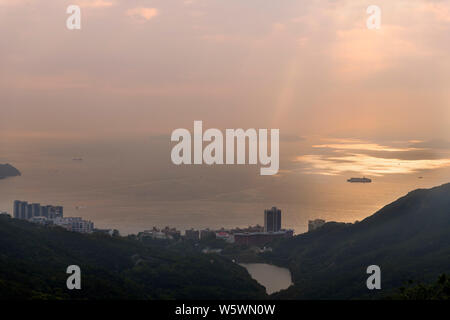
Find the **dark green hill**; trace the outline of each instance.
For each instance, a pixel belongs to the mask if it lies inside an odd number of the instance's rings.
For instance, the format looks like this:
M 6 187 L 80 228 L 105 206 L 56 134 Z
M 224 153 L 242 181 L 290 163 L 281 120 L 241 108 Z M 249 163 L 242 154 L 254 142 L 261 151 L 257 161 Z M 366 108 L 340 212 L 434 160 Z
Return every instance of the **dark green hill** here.
M 409 280 L 428 282 L 434 280 L 442 273 L 450 273 L 450 183 L 430 189 L 421 189 L 410 192 L 405 196 L 386 206 L 373 215 L 356 224 L 327 223 L 322 228 L 276 243 L 273 253 L 266 254 L 266 258 L 278 264 L 289 267 L 293 275 L 294 286 L 274 296 L 276 298 L 326 299 L 338 299 L 379 297 L 402 285 Z M 366 267 L 373 264 L 381 266 L 382 290 L 369 291 L 366 286 Z
M 389 300 L 435 300 L 446 301 L 450 300 L 450 278 L 446 274 L 442 274 L 436 281 L 430 284 L 419 283 L 415 283 L 411 281 L 391 294 L 384 296 L 384 299 Z
M 135 240 L 98 234 L 86 235 L 70 232 L 57 228 L 43 227 L 23 221 L 0 216 L 0 299 L 189 299 L 259 299 L 266 298 L 265 289 L 250 278 L 245 269 L 231 262 L 216 256 L 208 256 L 193 252 L 184 252 L 158 246 L 145 245 Z M 66 268 L 72 264 L 80 266 L 82 274 L 82 290 L 66 290 Z
M 9 164 L 0 164 L 0 179 L 7 178 L 5 177 L 19 176 L 21 175 L 20 171 L 16 169 L 16 168 Z

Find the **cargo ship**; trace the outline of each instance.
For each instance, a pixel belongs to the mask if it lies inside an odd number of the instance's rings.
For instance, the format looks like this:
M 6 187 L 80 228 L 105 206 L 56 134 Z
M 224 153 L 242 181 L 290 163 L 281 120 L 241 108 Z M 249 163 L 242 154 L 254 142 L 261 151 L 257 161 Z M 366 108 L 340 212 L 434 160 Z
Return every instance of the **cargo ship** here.
M 361 178 L 357 178 L 353 177 L 349 179 L 348 178 L 347 182 L 354 183 L 370 183 L 373 181 L 370 179 L 365 177 Z

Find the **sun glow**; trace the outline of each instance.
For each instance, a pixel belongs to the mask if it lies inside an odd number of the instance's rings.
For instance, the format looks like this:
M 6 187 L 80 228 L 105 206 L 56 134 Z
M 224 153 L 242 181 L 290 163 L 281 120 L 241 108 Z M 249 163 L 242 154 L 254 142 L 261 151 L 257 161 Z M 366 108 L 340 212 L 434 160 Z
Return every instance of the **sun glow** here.
M 430 159 L 424 156 L 420 159 L 421 153 L 418 158 L 411 159 L 407 157 L 413 152 L 423 152 L 431 150 L 424 148 L 417 148 L 413 146 L 403 147 L 395 147 L 357 140 L 343 140 L 330 139 L 334 142 L 330 144 L 318 144 L 311 146 L 323 154 L 309 154 L 296 157 L 294 161 L 304 165 L 303 171 L 307 173 L 313 173 L 327 175 L 337 175 L 346 172 L 356 172 L 362 174 L 377 176 L 392 174 L 407 174 L 417 172 L 423 170 L 432 170 L 450 166 L 450 157 L 448 153 L 438 158 Z

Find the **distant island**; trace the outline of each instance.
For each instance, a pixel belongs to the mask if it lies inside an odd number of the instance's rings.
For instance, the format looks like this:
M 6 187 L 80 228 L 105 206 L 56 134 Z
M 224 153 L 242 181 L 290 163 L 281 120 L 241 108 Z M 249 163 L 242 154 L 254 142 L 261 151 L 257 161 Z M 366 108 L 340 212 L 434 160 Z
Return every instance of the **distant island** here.
M 10 164 L 0 164 L 0 179 L 3 179 L 8 177 L 19 176 L 21 175 L 21 172 Z

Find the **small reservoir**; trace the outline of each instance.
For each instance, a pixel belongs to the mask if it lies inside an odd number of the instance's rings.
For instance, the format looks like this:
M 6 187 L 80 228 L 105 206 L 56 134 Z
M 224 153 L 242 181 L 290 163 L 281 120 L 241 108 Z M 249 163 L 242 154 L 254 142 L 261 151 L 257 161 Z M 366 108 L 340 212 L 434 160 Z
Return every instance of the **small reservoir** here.
M 252 278 L 265 287 L 268 294 L 271 294 L 287 288 L 293 284 L 292 281 L 291 272 L 286 268 L 279 267 L 274 265 L 262 263 L 240 263 L 240 265 L 246 268 Z

